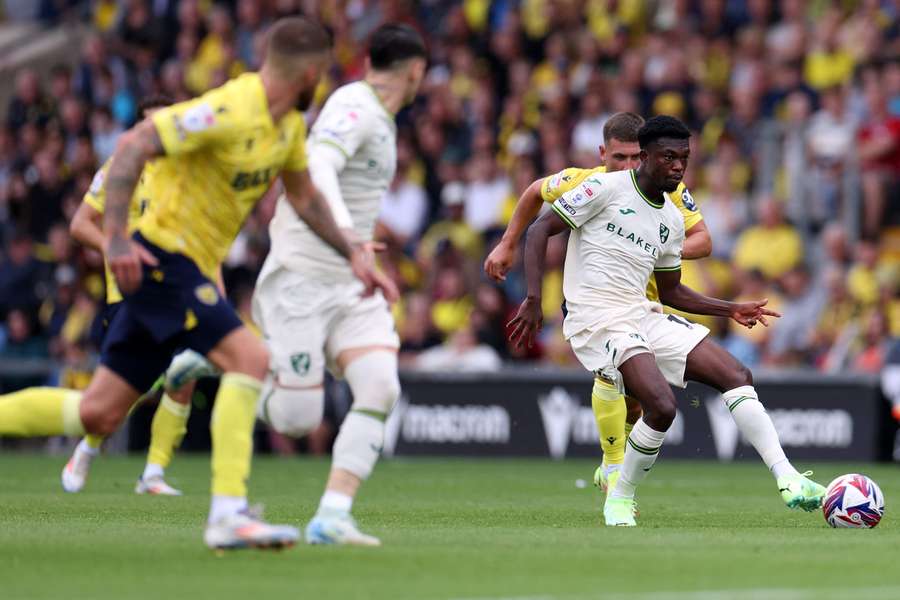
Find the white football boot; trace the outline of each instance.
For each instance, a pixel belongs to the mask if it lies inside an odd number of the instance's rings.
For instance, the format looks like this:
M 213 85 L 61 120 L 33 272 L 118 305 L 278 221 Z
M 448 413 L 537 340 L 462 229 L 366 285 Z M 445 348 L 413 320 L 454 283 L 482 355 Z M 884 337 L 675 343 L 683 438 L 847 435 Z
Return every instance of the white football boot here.
M 91 452 L 84 450 L 81 443 L 79 443 L 61 473 L 61 483 L 64 491 L 71 493 L 75 493 L 79 492 L 84 488 L 89 474 L 92 461 L 99 453 L 99 451 Z
M 272 525 L 262 520 L 260 507 L 254 507 L 228 515 L 213 523 L 207 525 L 204 535 L 204 541 L 209 548 L 217 550 L 240 549 L 244 548 L 279 549 L 293 546 L 299 538 L 300 533 L 297 528 L 285 525 Z
M 349 512 L 341 512 L 319 511 L 306 527 L 305 533 L 306 543 L 314 545 L 346 545 L 369 546 L 380 546 L 381 542 L 378 538 L 363 533 L 359 530 L 355 521 Z
M 150 495 L 175 496 L 179 496 L 183 495 L 181 491 L 169 485 L 162 476 L 155 476 L 144 479 L 144 477 L 139 478 L 135 487 L 135 493 L 141 495 L 145 494 Z

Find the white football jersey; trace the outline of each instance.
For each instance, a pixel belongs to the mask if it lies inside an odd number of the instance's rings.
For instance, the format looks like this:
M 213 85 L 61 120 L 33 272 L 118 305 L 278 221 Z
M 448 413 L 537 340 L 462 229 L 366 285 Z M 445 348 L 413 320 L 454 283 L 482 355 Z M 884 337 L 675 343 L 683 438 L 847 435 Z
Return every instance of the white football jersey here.
M 361 240 L 368 241 L 372 239 L 382 200 L 394 176 L 396 168 L 396 144 L 397 132 L 394 117 L 386 110 L 370 85 L 362 80 L 341 87 L 330 96 L 310 131 L 307 143 L 308 151 L 312 157 L 316 152 L 340 152 L 344 159 L 344 164 L 338 175 L 340 191 L 353 222 L 354 230 Z M 270 227 L 272 245 L 271 254 L 281 265 L 313 275 L 321 274 L 333 279 L 337 277 L 352 277 L 348 262 L 311 231 L 282 196 L 278 201 Z
M 564 271 L 564 292 L 568 314 L 564 323 L 564 334 L 567 338 L 587 328 L 602 327 L 605 321 L 624 318 L 638 308 L 648 311 L 651 304 L 646 297 L 648 281 L 654 271 L 680 269 L 684 232 L 684 217 L 668 197 L 662 205 L 646 198 L 638 188 L 633 171 L 591 174 L 578 186 L 561 195 L 551 206 L 561 219 L 572 227 Z

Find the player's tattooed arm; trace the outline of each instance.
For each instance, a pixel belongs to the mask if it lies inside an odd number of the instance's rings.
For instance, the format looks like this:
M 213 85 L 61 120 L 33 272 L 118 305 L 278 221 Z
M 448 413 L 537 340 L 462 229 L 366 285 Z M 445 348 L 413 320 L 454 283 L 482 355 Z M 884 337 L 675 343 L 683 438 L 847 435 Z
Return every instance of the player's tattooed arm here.
M 542 326 L 542 288 L 545 269 L 545 258 L 549 238 L 570 228 L 554 211 L 548 211 L 529 227 L 526 240 L 524 262 L 527 290 L 527 295 L 513 319 L 507 324 L 510 340 L 518 347 L 533 345 L 534 336 Z
M 105 182 L 106 192 L 106 204 L 104 214 L 105 253 L 111 270 L 121 290 L 126 293 L 133 291 L 139 286 L 141 278 L 141 263 L 155 264 L 156 260 L 146 248 L 131 241 L 128 236 L 128 217 L 131 200 L 145 163 L 149 160 L 164 153 L 160 138 L 152 121 L 146 119 L 121 136 L 108 171 Z
M 655 275 L 660 301 L 667 306 L 689 313 L 694 314 L 729 317 L 745 327 L 751 328 L 759 322 L 768 327 L 768 317 L 781 317 L 779 313 L 766 309 L 767 299 L 741 303 L 730 302 L 703 295 L 681 284 L 681 269 L 672 271 L 656 271 Z
M 298 216 L 306 223 L 315 234 L 349 261 L 354 274 L 366 285 L 366 295 L 370 294 L 376 289 L 381 289 L 388 302 L 393 302 L 400 296 L 394 282 L 376 270 L 371 257 L 371 249 L 364 244 L 349 239 L 337 224 L 326 199 L 313 184 L 308 171 L 283 171 L 281 175 L 286 197 Z

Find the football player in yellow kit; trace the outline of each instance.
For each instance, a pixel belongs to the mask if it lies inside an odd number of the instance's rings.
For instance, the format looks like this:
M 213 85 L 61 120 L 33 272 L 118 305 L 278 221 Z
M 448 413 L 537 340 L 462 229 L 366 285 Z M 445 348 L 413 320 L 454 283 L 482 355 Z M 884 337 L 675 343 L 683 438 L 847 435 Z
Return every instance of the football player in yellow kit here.
M 195 384 L 193 380 L 181 383 L 174 378 L 162 377 L 157 383 L 163 387 L 163 393 L 153 418 L 146 466 L 135 487 L 136 493 L 142 494 L 180 496 L 180 491 L 168 485 L 164 478 L 164 471 L 185 434 Z M 75 240 L 102 253 L 104 240 L 102 225 L 106 202 L 105 180 L 111 163 L 111 158 L 97 172 L 91 185 L 70 224 L 70 231 Z M 105 436 L 88 434 L 79 442 L 61 474 L 62 488 L 68 492 L 78 492 L 84 489 L 93 459 L 98 453 Z M 129 227 L 133 227 L 149 207 L 152 200 L 149 190 L 150 182 L 156 177 L 165 176 L 165 165 L 158 161 L 150 161 L 144 167 L 129 207 Z M 105 269 L 106 289 L 106 304 L 94 325 L 92 333 L 96 346 L 100 348 L 110 322 L 121 307 L 123 298 L 108 267 Z M 197 377 L 215 372 L 211 365 L 191 350 L 185 350 L 172 360 L 176 366 L 190 354 L 197 365 L 190 374 Z M 163 96 L 152 96 L 140 102 L 139 113 L 143 118 L 148 118 L 157 110 L 173 103 Z M 60 389 L 55 392 L 44 392 L 65 395 L 68 390 Z M 220 277 L 219 288 L 224 293 Z
M 604 125 L 603 133 L 604 139 L 600 151 L 601 166 L 589 169 L 567 168 L 553 175 L 536 180 L 522 195 L 501 240 L 485 260 L 484 269 L 495 281 L 502 281 L 512 266 L 519 242 L 525 230 L 538 213 L 543 203 L 552 203 L 564 193 L 578 186 L 593 173 L 613 172 L 634 169 L 640 166 L 640 149 L 637 134 L 644 122 L 643 118 L 633 113 L 622 112 L 614 115 Z M 624 458 L 625 442 L 631 428 L 641 415 L 641 408 L 638 402 L 621 394 L 613 385 L 597 377 L 594 382 L 592 394 L 592 407 L 596 420 L 604 460 L 594 473 L 594 483 L 605 491 L 614 482 Z M 669 196 L 683 214 L 686 234 L 683 251 L 683 259 L 695 259 L 711 254 L 711 239 L 702 217 L 684 184 L 680 183 L 676 191 Z M 646 294 L 650 300 L 658 301 L 655 279 L 651 277 Z
M 195 99 L 162 109 L 122 135 L 106 179 L 107 200 L 104 218 L 104 253 L 124 300 L 105 337 L 100 365 L 85 393 L 74 392 L 61 399 L 42 396 L 37 390 L 0 397 L 0 434 L 31 436 L 92 433 L 106 435 L 117 427 L 140 394 L 164 370 L 176 348 L 188 347 L 207 357 L 223 373 L 212 416 L 212 501 L 204 539 L 210 548 L 281 547 L 294 544 L 300 535 L 296 527 L 268 524 L 246 504 L 252 449 L 252 433 L 260 390 L 270 362 L 265 346 L 240 320 L 213 283 L 216 272 L 249 212 L 280 174 L 289 204 L 313 231 L 347 260 L 369 294 L 379 287 L 390 301 L 398 294 L 392 283 L 374 269 L 372 257 L 361 244 L 351 243 L 336 225 L 326 201 L 310 181 L 305 148 L 306 124 L 302 113 L 310 104 L 320 77 L 331 61 L 331 37 L 318 23 L 298 16 L 278 20 L 268 32 L 265 59 L 259 72 L 247 73 Z M 151 208 L 139 221 L 133 236 L 128 233 L 128 206 L 145 163 L 155 159 L 162 162 L 168 173 L 150 182 Z

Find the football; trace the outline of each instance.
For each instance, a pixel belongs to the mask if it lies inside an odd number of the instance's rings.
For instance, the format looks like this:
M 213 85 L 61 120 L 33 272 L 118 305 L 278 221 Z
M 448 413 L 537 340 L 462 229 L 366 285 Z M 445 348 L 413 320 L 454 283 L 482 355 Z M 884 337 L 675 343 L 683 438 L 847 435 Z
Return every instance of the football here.
M 846 474 L 836 478 L 828 485 L 823 505 L 823 512 L 825 520 L 832 528 L 872 528 L 878 525 L 884 513 L 884 498 L 878 485 L 872 479 L 860 474 Z

